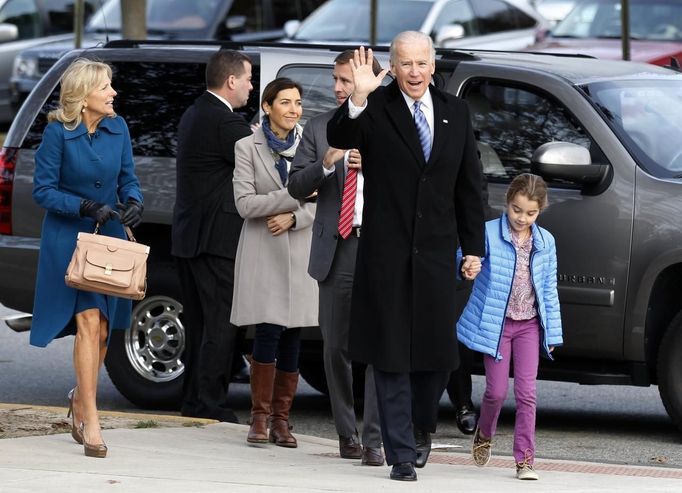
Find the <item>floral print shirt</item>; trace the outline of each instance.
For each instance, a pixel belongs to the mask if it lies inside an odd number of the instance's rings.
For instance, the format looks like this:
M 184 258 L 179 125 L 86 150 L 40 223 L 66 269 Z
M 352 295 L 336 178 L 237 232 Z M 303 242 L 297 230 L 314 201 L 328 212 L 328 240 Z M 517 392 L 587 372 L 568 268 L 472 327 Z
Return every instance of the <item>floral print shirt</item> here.
M 522 242 L 518 235 L 514 230 L 510 228 L 512 243 L 516 250 L 516 265 L 512 287 L 506 314 L 506 317 L 516 320 L 528 320 L 537 316 L 535 293 L 530 275 L 530 256 L 532 248 L 532 234 Z

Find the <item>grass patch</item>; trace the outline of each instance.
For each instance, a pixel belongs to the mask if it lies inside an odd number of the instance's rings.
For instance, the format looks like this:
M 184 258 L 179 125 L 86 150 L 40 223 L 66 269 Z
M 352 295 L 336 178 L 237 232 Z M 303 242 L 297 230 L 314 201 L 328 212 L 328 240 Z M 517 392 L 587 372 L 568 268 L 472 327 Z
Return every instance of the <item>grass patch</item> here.
M 157 428 L 160 426 L 159 425 L 156 421 L 152 420 L 148 420 L 146 421 L 140 421 L 135 424 L 135 428 L 137 429 L 146 428 Z
M 204 423 L 196 421 L 191 421 L 189 422 L 185 422 L 181 425 L 184 427 L 193 427 L 202 428 L 206 425 Z

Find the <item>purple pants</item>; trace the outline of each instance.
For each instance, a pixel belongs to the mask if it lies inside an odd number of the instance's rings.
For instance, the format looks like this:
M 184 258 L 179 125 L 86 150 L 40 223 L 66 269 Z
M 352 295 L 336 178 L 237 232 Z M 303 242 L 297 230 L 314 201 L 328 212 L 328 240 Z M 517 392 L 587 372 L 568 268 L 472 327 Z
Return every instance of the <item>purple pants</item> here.
M 513 453 L 516 463 L 526 461 L 533 465 L 535 453 L 536 383 L 539 360 L 540 328 L 537 317 L 532 319 L 519 321 L 506 318 L 500 342 L 500 352 L 503 360 L 497 361 L 492 356 L 484 355 L 484 362 L 486 377 L 486 387 L 482 400 L 479 423 L 479 427 L 483 436 L 492 438 L 495 434 L 498 418 L 508 392 L 510 365 L 513 356 L 514 374 L 514 391 L 516 406 Z

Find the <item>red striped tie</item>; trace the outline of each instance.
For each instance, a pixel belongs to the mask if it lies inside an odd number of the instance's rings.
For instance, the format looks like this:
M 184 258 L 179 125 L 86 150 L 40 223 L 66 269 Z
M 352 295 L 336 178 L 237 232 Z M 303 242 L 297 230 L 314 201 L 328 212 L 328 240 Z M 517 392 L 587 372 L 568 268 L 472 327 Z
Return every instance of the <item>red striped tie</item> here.
M 338 230 L 342 238 L 346 239 L 350 234 L 352 227 L 357 189 L 357 168 L 349 168 L 345 180 L 344 184 L 339 224 Z

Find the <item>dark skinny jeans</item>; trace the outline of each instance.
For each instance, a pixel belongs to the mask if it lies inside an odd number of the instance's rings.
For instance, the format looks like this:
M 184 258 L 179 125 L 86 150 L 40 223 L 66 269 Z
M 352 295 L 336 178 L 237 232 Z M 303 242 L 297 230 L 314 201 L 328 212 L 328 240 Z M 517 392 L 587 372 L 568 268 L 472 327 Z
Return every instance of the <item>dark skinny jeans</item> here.
M 255 361 L 266 364 L 276 362 L 276 368 L 285 372 L 297 372 L 300 344 L 300 328 L 286 328 L 279 325 L 265 323 L 256 325 L 252 356 Z

